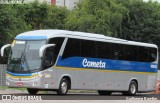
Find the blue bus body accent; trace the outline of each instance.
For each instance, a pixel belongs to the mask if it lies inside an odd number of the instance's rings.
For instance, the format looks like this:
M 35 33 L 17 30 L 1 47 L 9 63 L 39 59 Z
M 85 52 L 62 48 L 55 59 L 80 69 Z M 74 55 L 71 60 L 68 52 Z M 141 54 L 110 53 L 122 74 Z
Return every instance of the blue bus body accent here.
M 157 73 L 157 69 L 157 64 L 153 63 L 141 62 L 128 61 L 118 60 L 105 59 L 91 58 L 77 57 L 73 57 L 67 58 L 62 60 L 62 59 L 61 55 L 58 59 L 56 67 L 57 66 L 65 67 L 78 68 L 84 68 L 93 69 L 108 70 L 115 70 L 124 71 L 139 72 L 148 72 Z M 100 62 L 105 62 L 106 65 L 105 68 L 93 67 L 84 67 L 82 63 L 84 59 L 88 59 L 86 60 L 96 62 L 102 61 Z M 156 68 L 151 68 L 151 65 L 155 65 L 156 67 Z
M 47 39 L 47 36 L 18 36 L 17 35 L 16 40 L 43 40 Z
M 30 73 L 24 74 L 20 73 L 22 74 L 14 73 L 7 71 L 7 73 L 13 76 L 31 76 L 33 74 Z

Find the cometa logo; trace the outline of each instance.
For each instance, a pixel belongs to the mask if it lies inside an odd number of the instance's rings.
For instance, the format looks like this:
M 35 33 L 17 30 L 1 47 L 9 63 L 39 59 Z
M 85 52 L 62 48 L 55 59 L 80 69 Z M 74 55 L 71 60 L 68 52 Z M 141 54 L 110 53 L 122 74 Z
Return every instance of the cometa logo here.
M 85 58 L 84 60 L 83 58 L 82 65 L 85 67 L 92 67 L 101 68 L 105 68 L 106 67 L 106 63 L 101 61 L 97 62 L 93 61 L 89 61 Z

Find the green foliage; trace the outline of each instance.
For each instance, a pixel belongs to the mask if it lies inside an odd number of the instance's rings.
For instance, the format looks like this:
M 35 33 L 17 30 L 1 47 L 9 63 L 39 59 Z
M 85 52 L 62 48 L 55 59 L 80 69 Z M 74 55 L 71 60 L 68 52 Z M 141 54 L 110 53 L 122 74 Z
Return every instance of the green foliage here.
M 74 8 L 68 16 L 66 20 L 66 28 L 70 30 L 74 30 L 81 31 L 90 32 L 99 33 L 111 36 L 117 36 L 118 33 L 121 32 L 121 24 L 123 19 L 128 17 L 128 9 L 127 9 L 121 4 L 119 4 L 115 2 L 117 0 L 84 0 L 84 2 L 79 3 L 76 8 Z
M 49 5 L 45 3 L 40 3 L 37 1 L 35 1 L 35 2 L 27 4 L 22 4 L 4 5 L 0 5 L 0 47 L 4 45 L 4 44 L 11 43 L 15 36 L 19 34 L 20 33 L 31 30 L 40 29 L 64 29 L 65 27 L 65 19 L 67 15 L 68 11 L 66 8 L 53 6 L 54 5 Z M 0 63 L 6 63 L 6 56 L 4 60 L 0 56 Z
M 119 0 L 119 2 L 123 3 L 125 7 L 129 10 L 129 19 L 124 19 L 122 23 L 122 35 L 119 35 L 118 37 L 130 40 L 145 42 L 153 43 L 158 44 L 159 44 L 160 34 L 160 28 L 159 30 L 160 24 L 160 5 L 159 3 L 151 2 L 144 2 L 141 0 L 125 0 L 125 3 L 124 0 Z
M 28 26 L 27 25 L 24 21 L 24 20 L 19 17 L 16 10 L 12 8 L 14 8 L 14 5 L 0 5 L 0 48 L 3 45 L 8 43 L 12 41 L 16 34 L 20 33 L 21 32 L 27 31 L 28 30 Z M 2 61 L 0 57 L 0 61 L 1 63 L 5 63 L 6 61 L 6 59 L 2 59 Z
M 48 18 L 46 22 L 45 28 L 48 29 L 54 29 L 52 28 L 57 29 L 65 29 L 65 20 L 69 12 L 67 9 L 67 8 L 62 7 L 58 7 L 54 5 L 52 5 L 51 7 L 50 5 L 49 11 Z
M 148 2 L 143 2 L 143 0 L 83 0 L 82 2 L 78 3 L 76 7 L 72 10 L 68 10 L 67 8 L 63 7 L 58 7 L 54 5 L 49 5 L 45 3 L 39 3 L 38 1 L 32 2 L 34 3 L 15 5 L 17 4 L 9 5 L 0 5 L 0 47 L 3 45 L 11 42 L 17 34 L 27 31 L 31 30 L 40 29 L 66 29 L 76 31 L 89 32 L 102 34 L 106 35 L 125 39 L 150 43 L 154 43 L 160 46 L 160 8 L 160 3 L 150 1 Z M 0 58 L 0 63 L 6 63 L 6 61 Z

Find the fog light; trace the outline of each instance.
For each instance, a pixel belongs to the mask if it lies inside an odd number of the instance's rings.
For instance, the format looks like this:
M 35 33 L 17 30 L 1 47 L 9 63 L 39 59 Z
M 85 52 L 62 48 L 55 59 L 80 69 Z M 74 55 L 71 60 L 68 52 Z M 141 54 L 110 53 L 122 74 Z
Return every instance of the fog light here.
M 34 82 L 32 86 L 35 86 Z
M 9 85 L 10 85 L 10 83 L 6 81 L 6 84 Z

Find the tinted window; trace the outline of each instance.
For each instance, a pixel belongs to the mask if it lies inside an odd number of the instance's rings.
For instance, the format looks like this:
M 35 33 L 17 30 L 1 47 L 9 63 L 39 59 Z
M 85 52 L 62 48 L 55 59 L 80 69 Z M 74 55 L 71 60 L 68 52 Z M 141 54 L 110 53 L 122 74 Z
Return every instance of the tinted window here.
M 95 41 L 85 40 L 75 39 L 71 39 L 69 38 L 65 48 L 64 53 L 62 58 L 64 59 L 70 57 L 76 56 L 81 57 L 99 58 L 107 59 L 122 60 L 130 61 L 147 62 L 152 62 L 156 60 L 157 58 L 157 50 L 156 48 L 152 48 L 139 46 L 129 45 L 113 43 L 103 42 Z
M 83 57 L 87 57 L 96 58 L 96 47 L 95 43 L 97 43 L 95 41 L 83 40 L 81 40 L 81 56 Z
M 153 62 L 156 61 L 157 57 L 157 49 L 153 48 L 149 48 L 149 57 L 148 55 L 149 59 L 149 62 Z
M 97 58 L 110 59 L 110 43 L 104 42 L 96 42 L 96 48 Z
M 112 43 L 111 46 L 111 59 L 120 60 L 124 60 L 124 45 L 120 44 Z
M 149 61 L 148 54 L 148 48 L 147 47 L 143 47 L 139 46 L 138 49 L 138 61 L 144 62 L 148 62 Z
M 69 58 L 70 57 L 79 56 L 80 58 L 81 54 L 81 43 L 80 45 L 81 41 L 78 39 L 71 39 L 69 38 L 66 45 L 63 55 L 62 59 Z
M 125 60 L 132 61 L 137 61 L 137 46 L 127 45 L 125 45 Z

